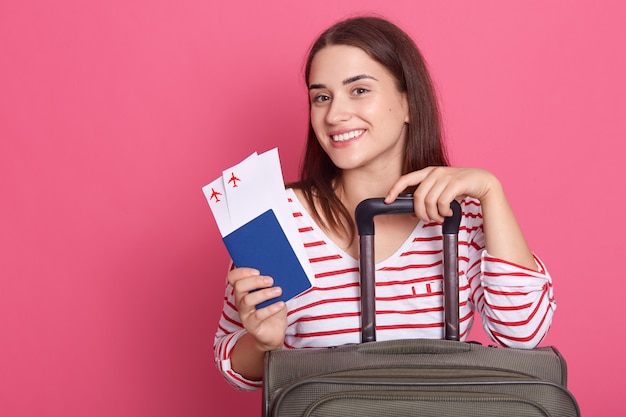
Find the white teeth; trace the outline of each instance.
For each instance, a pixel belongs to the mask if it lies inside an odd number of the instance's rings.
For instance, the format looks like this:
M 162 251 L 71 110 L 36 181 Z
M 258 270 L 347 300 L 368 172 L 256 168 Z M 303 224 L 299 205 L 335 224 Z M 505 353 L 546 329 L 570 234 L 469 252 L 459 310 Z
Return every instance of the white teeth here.
M 360 135 L 365 131 L 363 130 L 356 130 L 354 131 L 353 131 L 341 134 L 335 135 L 332 136 L 332 140 L 336 142 L 340 142 L 355 138 L 356 137 Z

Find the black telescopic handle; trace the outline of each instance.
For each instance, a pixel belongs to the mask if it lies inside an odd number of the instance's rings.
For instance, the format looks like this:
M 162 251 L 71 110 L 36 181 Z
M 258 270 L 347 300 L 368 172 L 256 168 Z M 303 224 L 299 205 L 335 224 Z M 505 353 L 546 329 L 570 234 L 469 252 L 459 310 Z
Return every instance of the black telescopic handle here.
M 455 199 L 451 204 L 453 215 L 445 219 L 442 226 L 443 240 L 443 268 L 444 272 L 443 281 L 444 303 L 444 335 L 445 339 L 458 341 L 460 337 L 459 287 L 458 239 L 459 228 L 462 215 L 461 209 L 458 202 Z
M 360 260 L 361 314 L 361 342 L 367 342 L 376 341 L 375 302 L 375 267 L 374 244 L 374 217 L 383 214 L 405 214 L 414 212 L 413 197 L 409 195 L 401 195 L 393 202 L 387 205 L 382 198 L 373 198 L 364 200 L 356 206 L 355 217 L 359 238 Z M 458 233 L 461 217 L 461 210 L 458 202 L 454 201 L 450 204 L 453 211 L 453 216 L 445 218 L 442 229 L 444 234 L 444 294 L 446 285 L 446 246 L 452 246 L 450 243 L 454 244 L 458 251 Z M 457 306 L 456 314 L 457 318 L 456 323 L 457 334 L 456 338 L 446 330 L 446 339 L 451 336 L 450 340 L 458 340 L 458 259 L 457 259 L 455 275 L 457 284 L 456 291 L 447 291 L 447 293 L 456 292 Z M 449 269 L 453 270 L 455 262 L 448 260 Z M 444 307 L 452 302 L 444 300 Z M 457 258 L 458 252 L 452 255 Z M 451 241 L 446 245 L 447 240 Z
M 359 236 L 374 235 L 374 217 L 378 215 L 387 214 L 403 214 L 414 213 L 413 196 L 403 194 L 397 197 L 395 201 L 389 204 L 385 203 L 383 198 L 372 198 L 364 200 L 357 205 L 355 212 L 355 219 Z

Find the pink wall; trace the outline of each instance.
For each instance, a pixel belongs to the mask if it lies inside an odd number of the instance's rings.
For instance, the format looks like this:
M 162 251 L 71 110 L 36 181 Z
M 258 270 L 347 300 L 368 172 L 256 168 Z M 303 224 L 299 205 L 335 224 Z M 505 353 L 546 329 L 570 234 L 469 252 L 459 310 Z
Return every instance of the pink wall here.
M 586 416 L 626 415 L 623 377 L 626 373 L 619 317 L 626 287 L 619 260 L 623 258 L 624 142 L 626 135 L 626 55 L 624 51 L 626 11 L 621 1 L 397 1 L 290 1 L 112 0 L 105 2 L 25 0 L 1 2 L 0 17 L 0 413 L 4 416 L 191 416 L 230 415 L 235 404 L 239 415 L 259 415 L 261 395 L 233 392 L 213 368 L 211 347 L 222 298 L 227 256 L 200 187 L 251 152 L 279 146 L 286 178 L 294 180 L 305 130 L 306 102 L 300 71 L 306 47 L 319 31 L 337 19 L 359 11 L 378 11 L 397 21 L 415 37 L 429 61 L 442 98 L 446 126 L 456 164 L 482 166 L 497 173 L 505 185 L 534 250 L 547 262 L 555 281 L 558 309 L 547 343 L 557 345 L 570 363 L 570 386 Z M 478 328 L 473 338 L 485 340 Z

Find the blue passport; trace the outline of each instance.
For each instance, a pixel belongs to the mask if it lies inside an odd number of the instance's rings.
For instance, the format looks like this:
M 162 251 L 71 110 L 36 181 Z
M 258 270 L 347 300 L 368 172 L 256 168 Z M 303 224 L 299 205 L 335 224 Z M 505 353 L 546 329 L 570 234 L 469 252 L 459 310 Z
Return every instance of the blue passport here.
M 259 270 L 262 275 L 271 276 L 274 280 L 274 285 L 282 288 L 282 295 L 259 304 L 256 308 L 261 308 L 280 300 L 287 301 L 307 290 L 312 286 L 303 268 L 273 211 L 270 209 L 222 238 L 236 267 L 250 267 Z

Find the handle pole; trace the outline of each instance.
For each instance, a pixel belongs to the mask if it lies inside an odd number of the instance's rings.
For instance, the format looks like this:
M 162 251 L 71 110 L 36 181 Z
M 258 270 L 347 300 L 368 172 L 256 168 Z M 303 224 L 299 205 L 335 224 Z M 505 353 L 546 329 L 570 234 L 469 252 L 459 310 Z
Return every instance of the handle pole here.
M 446 218 L 442 227 L 443 235 L 443 263 L 444 275 L 443 279 L 444 293 L 444 339 L 451 340 L 457 341 L 460 339 L 459 287 L 458 237 L 460 221 L 462 215 L 460 205 L 455 199 L 451 204 L 453 215 Z
M 361 295 L 361 342 L 371 342 L 376 340 L 376 324 L 375 301 L 375 286 L 374 235 L 365 235 L 360 238 L 360 270 L 361 280 L 360 285 Z
M 458 259 L 458 235 L 443 235 L 443 257 L 444 276 L 443 280 L 444 292 L 444 335 L 445 339 L 459 341 L 459 300 Z

